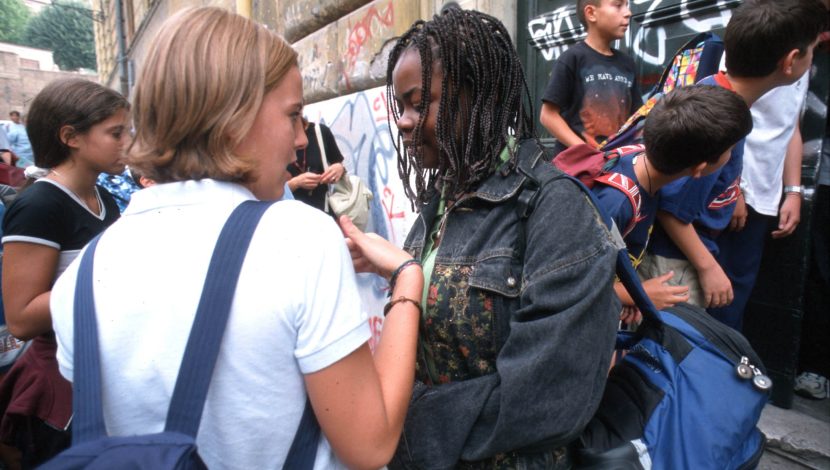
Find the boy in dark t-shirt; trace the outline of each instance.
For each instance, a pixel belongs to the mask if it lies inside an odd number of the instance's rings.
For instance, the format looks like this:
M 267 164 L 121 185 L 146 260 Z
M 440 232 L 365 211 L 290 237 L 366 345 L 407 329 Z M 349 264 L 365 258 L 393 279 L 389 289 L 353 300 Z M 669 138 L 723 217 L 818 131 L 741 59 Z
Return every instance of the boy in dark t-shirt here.
M 681 179 L 699 179 L 716 172 L 728 161 L 732 148 L 749 133 L 752 127 L 752 119 L 748 106 L 738 95 L 721 87 L 709 86 L 680 87 L 669 93 L 654 107 L 644 125 L 644 152 L 621 157 L 606 173 L 617 173 L 619 178 L 628 178 L 625 188 L 636 184 L 639 191 L 633 205 L 628 194 L 611 184 L 596 184 L 593 190 L 603 210 L 613 218 L 617 226 L 624 231 L 623 237 L 635 268 L 644 254 L 660 203 L 661 191 L 666 185 Z M 670 286 L 665 284 L 673 273 L 665 271 L 643 282 L 644 289 L 659 310 L 688 300 L 688 286 Z M 625 308 L 635 304 L 620 283 L 615 283 L 615 289 Z M 721 121 L 711 120 L 713 114 L 720 117 Z M 632 320 L 624 316 L 623 321 Z
M 564 52 L 554 63 L 549 83 L 542 98 L 541 123 L 557 140 L 555 150 L 557 154 L 566 148 L 584 142 L 596 147 L 609 136 L 614 134 L 632 113 L 642 105 L 642 97 L 636 82 L 636 71 L 634 62 L 630 57 L 611 47 L 611 43 L 625 36 L 631 14 L 627 0 L 578 0 L 576 13 L 587 30 L 587 37 Z

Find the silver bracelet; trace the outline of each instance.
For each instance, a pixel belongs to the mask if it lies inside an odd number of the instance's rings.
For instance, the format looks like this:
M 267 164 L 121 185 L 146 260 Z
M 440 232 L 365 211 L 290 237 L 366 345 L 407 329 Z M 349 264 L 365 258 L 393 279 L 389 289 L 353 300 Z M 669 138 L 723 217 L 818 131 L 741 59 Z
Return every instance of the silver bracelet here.
M 783 191 L 785 194 L 788 193 L 794 193 L 798 194 L 803 197 L 804 190 L 803 186 L 799 185 L 786 185 L 788 186 L 784 186 Z

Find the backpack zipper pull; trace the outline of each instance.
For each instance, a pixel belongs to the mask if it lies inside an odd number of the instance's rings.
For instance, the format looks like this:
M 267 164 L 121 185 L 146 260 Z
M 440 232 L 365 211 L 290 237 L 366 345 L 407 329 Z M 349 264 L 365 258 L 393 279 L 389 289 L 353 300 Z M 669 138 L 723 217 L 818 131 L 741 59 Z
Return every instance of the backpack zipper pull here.
M 754 376 L 753 372 L 750 367 L 748 357 L 742 355 L 741 362 L 736 367 L 736 372 L 738 376 L 742 379 L 748 380 Z
M 772 385 L 772 380 L 767 376 L 761 372 L 758 368 L 754 366 L 750 366 L 754 375 L 754 377 L 752 381 L 754 386 L 760 391 L 765 392 L 771 389 Z

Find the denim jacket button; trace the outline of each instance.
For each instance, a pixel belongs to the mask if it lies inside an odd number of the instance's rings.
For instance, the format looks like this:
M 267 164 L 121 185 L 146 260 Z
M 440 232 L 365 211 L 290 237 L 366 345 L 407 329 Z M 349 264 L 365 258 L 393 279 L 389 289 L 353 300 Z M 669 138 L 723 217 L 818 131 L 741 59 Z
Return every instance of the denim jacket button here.
M 509 276 L 507 279 L 507 286 L 511 288 L 515 287 L 516 285 L 516 280 L 513 276 Z

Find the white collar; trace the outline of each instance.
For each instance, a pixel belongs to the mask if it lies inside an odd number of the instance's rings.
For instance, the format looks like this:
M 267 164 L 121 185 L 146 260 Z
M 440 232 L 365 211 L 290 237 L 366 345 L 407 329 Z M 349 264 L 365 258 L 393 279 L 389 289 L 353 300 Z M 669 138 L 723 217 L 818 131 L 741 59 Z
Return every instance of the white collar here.
M 95 194 L 98 204 L 100 213 L 98 214 L 91 210 L 87 204 L 74 193 L 71 189 L 54 180 L 47 178 L 41 178 L 36 181 L 50 183 L 64 192 L 74 201 L 87 211 L 94 217 L 100 220 L 104 220 L 106 217 L 106 208 L 103 203 L 97 186 L 94 187 Z
M 202 179 L 158 184 L 140 190 L 132 194 L 130 202 L 123 215 L 134 214 L 172 206 L 185 206 L 189 205 L 238 203 L 248 200 L 253 200 L 257 199 L 248 189 L 240 184 L 207 179 Z

